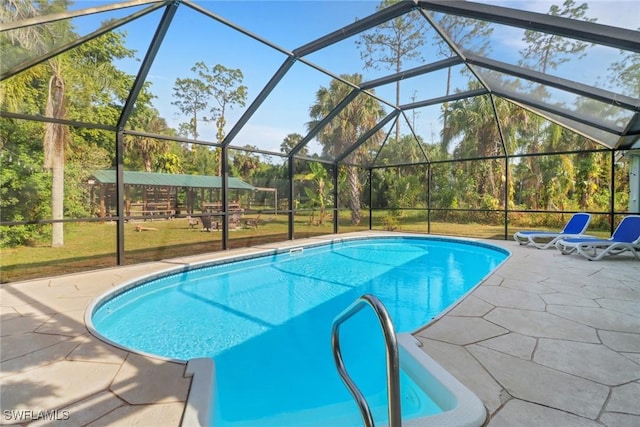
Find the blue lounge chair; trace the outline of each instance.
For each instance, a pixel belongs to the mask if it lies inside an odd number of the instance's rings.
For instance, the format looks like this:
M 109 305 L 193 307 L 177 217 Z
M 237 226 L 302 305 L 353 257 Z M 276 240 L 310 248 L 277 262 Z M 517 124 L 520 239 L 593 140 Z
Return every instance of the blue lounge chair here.
M 598 260 L 607 255 L 615 255 L 630 251 L 636 259 L 640 260 L 640 215 L 629 215 L 624 217 L 609 239 L 587 238 L 570 238 L 562 239 L 556 242 L 556 247 L 564 254 L 569 254 L 576 251 L 589 260 Z
M 521 245 L 526 245 L 530 244 L 540 249 L 546 249 L 554 246 L 557 241 L 564 238 L 592 237 L 583 234 L 587 228 L 591 219 L 591 215 L 587 213 L 575 213 L 566 224 L 562 231 L 558 232 L 550 231 L 519 231 L 514 234 L 514 240 Z

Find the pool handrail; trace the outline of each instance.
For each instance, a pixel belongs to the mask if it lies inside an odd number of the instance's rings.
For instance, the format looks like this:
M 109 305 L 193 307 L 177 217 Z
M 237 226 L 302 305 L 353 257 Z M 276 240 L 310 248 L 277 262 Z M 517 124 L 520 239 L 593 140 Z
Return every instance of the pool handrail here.
M 401 412 L 399 360 L 399 355 L 396 334 L 392 321 L 386 309 L 382 303 L 375 295 L 366 294 L 361 296 L 335 318 L 332 325 L 332 347 L 335 363 L 341 378 L 354 398 L 360 410 L 365 427 L 373 427 L 374 423 L 372 414 L 366 399 L 348 374 L 344 365 L 340 348 L 339 331 L 340 325 L 357 313 L 367 305 L 373 309 L 382 329 L 385 341 L 387 371 L 388 427 L 401 427 Z

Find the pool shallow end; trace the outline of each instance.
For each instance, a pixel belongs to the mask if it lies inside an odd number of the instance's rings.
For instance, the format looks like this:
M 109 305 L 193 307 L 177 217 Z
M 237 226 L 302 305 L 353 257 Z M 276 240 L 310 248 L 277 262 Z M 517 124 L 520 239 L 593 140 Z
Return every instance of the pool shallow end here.
M 440 426 L 473 427 L 481 427 L 486 419 L 486 410 L 479 398 L 424 352 L 420 347 L 420 342 L 410 334 L 402 333 L 397 336 L 401 367 L 437 404 L 443 408 L 443 412 L 432 416 L 407 420 L 403 420 L 403 426 L 414 427 Z M 215 368 L 213 359 L 207 358 L 199 358 L 188 361 L 184 377 L 192 377 L 192 383 L 181 424 L 182 427 L 209 427 L 213 418 L 213 409 L 210 404 L 215 392 Z

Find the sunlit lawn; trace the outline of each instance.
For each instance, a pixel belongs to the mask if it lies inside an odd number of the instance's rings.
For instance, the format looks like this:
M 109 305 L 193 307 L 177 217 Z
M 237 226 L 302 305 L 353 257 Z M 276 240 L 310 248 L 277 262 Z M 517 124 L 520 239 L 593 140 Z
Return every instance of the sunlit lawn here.
M 65 223 L 65 243 L 63 247 L 53 248 L 46 241 L 35 245 L 2 249 L 1 256 L 2 271 L 1 282 L 8 282 L 88 270 L 116 265 L 116 222 Z M 173 220 L 135 221 L 125 223 L 125 263 L 130 264 L 217 251 L 222 249 L 221 231 L 205 232 L 200 224 L 191 227 L 187 219 L 178 218 Z M 229 232 L 229 248 L 237 248 L 287 240 L 288 218 L 286 214 L 270 215 L 262 214 L 257 228 L 241 226 Z M 503 225 L 491 225 L 471 223 L 463 224 L 451 221 L 432 222 L 429 232 L 433 234 L 494 239 L 504 239 L 505 231 Z M 378 212 L 374 215 L 373 230 L 393 229 L 397 231 L 428 233 L 425 212 L 412 211 L 403 214 L 391 228 L 386 220 L 386 212 Z M 296 214 L 294 227 L 296 239 L 333 233 L 333 225 L 330 219 L 323 224 L 318 224 L 318 216 Z M 349 212 L 341 212 L 339 219 L 339 233 L 368 230 L 368 216 L 357 226 L 351 226 Z M 255 218 L 258 214 L 244 215 L 243 222 L 249 218 Z M 518 229 L 509 232 L 509 236 Z

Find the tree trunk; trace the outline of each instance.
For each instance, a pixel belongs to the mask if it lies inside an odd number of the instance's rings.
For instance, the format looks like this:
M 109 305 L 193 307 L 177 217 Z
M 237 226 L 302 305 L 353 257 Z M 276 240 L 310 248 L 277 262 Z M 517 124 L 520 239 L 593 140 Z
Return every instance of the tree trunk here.
M 359 181 L 356 167 L 351 166 L 347 168 L 347 178 L 351 195 L 349 202 L 349 206 L 351 211 L 351 221 L 353 225 L 358 225 L 361 221 L 360 200 L 359 185 Z
M 449 139 L 448 119 L 449 111 L 448 106 L 448 102 L 445 102 L 443 106 L 443 122 L 442 135 L 441 146 L 443 149 L 442 155 L 446 158 L 448 150 L 450 137 Z M 450 94 L 451 76 L 451 66 L 447 70 L 447 74 L 446 91 L 445 96 L 448 96 Z
M 45 167 L 50 168 L 52 172 L 52 220 L 62 220 L 64 216 L 64 169 L 65 157 L 64 153 L 66 129 L 63 125 L 55 123 L 46 123 L 45 128 L 44 148 L 45 154 Z M 65 116 L 64 105 L 65 83 L 55 66 L 52 66 L 53 74 L 50 80 L 46 110 L 46 116 L 61 119 Z M 59 247 L 64 245 L 64 230 L 62 222 L 57 222 L 52 224 L 52 247 Z
M 54 164 L 52 168 L 52 220 L 62 220 L 64 216 L 64 159 L 59 157 L 54 160 Z M 62 222 L 57 222 L 52 224 L 52 247 L 60 247 L 64 246 L 64 230 Z
M 400 120 L 396 120 L 395 133 L 395 143 L 398 144 L 400 140 L 401 129 L 400 128 Z M 400 105 L 400 82 L 399 79 L 396 83 L 396 105 Z M 400 68 L 399 63 L 397 67 L 396 66 L 396 71 L 400 73 Z

